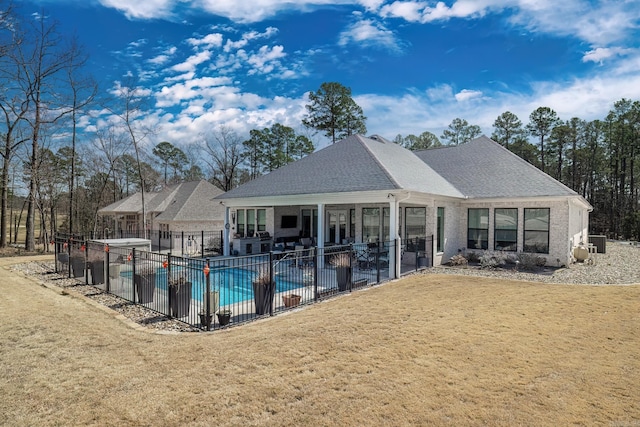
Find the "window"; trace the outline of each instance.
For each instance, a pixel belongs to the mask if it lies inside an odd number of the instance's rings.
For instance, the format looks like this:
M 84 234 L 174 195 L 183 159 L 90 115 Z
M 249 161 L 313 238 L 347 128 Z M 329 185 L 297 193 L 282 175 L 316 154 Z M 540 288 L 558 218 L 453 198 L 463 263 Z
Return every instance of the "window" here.
M 160 234 L 161 238 L 166 239 L 170 238 L 169 237 L 169 224 L 162 224 L 162 223 L 158 226 L 160 226 Z
M 541 253 L 549 253 L 549 237 L 550 209 L 548 208 L 526 208 L 524 211 L 524 252 Z
M 245 211 L 243 210 L 238 210 L 237 213 L 237 233 L 240 237 L 244 237 L 245 233 L 245 223 L 246 225 L 245 218 Z
M 378 239 L 380 227 L 380 208 L 362 208 L 362 236 L 363 242 L 374 242 Z
M 355 209 L 350 209 L 350 211 L 349 218 L 350 216 L 349 225 L 349 235 L 352 239 L 355 237 L 356 225 L 356 218 Z
M 253 237 L 255 233 L 255 210 L 253 209 L 247 209 L 246 212 L 247 222 L 246 233 L 247 237 Z
M 236 211 L 237 221 L 236 228 L 237 226 L 236 234 L 241 237 L 253 237 L 256 231 L 266 231 L 266 209 L 239 209 Z
M 436 248 L 437 252 L 444 252 L 444 207 L 438 207 L 437 210 L 437 246 Z
M 494 212 L 494 247 L 496 250 L 511 251 L 517 251 L 518 220 L 518 208 L 496 208 Z
M 468 209 L 468 240 L 467 247 L 470 249 L 488 249 L 488 240 L 489 218 L 489 209 L 470 208 L 472 209 Z
M 313 237 L 317 237 L 317 231 L 318 213 L 317 209 L 302 209 L 302 233 L 301 237 L 307 237 L 305 238 Z
M 266 231 L 266 210 L 264 209 L 258 209 L 257 212 L 257 231 L 261 232 L 262 231 Z
M 425 250 L 426 240 L 426 208 L 422 207 L 407 207 L 405 210 L 405 232 L 406 250 L 410 252 L 423 251 Z
M 390 239 L 390 212 L 389 208 L 381 208 L 378 207 L 374 208 L 362 208 L 362 241 L 367 242 L 386 241 Z

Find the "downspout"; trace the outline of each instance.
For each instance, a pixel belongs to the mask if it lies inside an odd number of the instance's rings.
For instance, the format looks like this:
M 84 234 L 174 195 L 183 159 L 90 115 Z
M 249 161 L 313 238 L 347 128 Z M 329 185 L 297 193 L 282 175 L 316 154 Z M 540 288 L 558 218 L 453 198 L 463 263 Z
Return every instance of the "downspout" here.
M 219 203 L 225 208 L 224 217 L 223 243 L 223 256 L 227 257 L 231 255 L 230 246 L 230 225 L 229 220 L 230 208 L 222 201 Z

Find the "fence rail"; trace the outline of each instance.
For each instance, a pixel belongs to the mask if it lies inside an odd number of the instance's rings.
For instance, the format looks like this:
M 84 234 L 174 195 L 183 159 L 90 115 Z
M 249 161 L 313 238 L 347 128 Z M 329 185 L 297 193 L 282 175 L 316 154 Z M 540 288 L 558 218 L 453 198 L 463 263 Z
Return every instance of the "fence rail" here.
M 143 231 L 110 231 L 106 231 L 75 233 L 56 233 L 56 239 L 80 241 L 111 239 L 121 239 L 140 238 L 150 240 L 152 251 L 170 253 L 177 255 L 196 256 L 220 256 L 223 252 L 223 230 L 172 231 L 150 230 L 145 234 Z
M 81 240 L 58 234 L 55 239 L 56 271 L 65 272 L 83 282 L 159 313 L 205 330 L 210 330 L 250 321 L 261 316 L 271 316 L 303 304 L 311 304 L 330 296 L 381 283 L 388 280 L 390 254 L 396 251 L 396 241 L 373 244 L 354 244 L 322 248 L 310 247 L 302 249 L 275 251 L 263 254 L 237 257 L 190 257 L 109 246 L 94 240 Z

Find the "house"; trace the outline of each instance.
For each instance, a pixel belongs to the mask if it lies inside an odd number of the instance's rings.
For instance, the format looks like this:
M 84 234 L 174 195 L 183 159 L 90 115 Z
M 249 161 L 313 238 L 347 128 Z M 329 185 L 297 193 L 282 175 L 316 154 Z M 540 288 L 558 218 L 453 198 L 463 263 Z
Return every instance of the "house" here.
M 186 232 L 188 241 L 197 239 L 200 246 L 201 231 L 220 233 L 224 226 L 224 207 L 218 203 L 212 204 L 213 199 L 224 192 L 205 180 L 201 180 L 171 185 L 158 192 L 151 192 L 145 193 L 145 213 L 147 217 L 147 236 L 156 235 L 153 239 L 154 247 L 158 247 L 155 242 L 160 239 L 159 248 L 174 248 L 168 241 L 171 235 L 178 236 L 182 239 Z M 101 215 L 114 217 L 116 228 L 111 233 L 116 236 L 143 236 L 143 229 L 141 192 L 132 195 L 103 208 L 97 212 Z
M 589 203 L 581 196 L 483 135 L 463 145 L 412 152 L 379 136 L 352 136 L 216 197 L 225 207 L 225 215 L 224 252 L 229 255 L 231 243 L 253 238 L 256 232 L 269 232 L 275 241 L 313 238 L 319 248 L 349 242 L 399 242 L 389 254 L 389 277 L 401 271 L 404 260 L 422 252 L 430 264 L 441 264 L 460 252 L 491 250 L 535 253 L 551 265 L 567 265 L 572 261 L 572 248 L 587 240 Z

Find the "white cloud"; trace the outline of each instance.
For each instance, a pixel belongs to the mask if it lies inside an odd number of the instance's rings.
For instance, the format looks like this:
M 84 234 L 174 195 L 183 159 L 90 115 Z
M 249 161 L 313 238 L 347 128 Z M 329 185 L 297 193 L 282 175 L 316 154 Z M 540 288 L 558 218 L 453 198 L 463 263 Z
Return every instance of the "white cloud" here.
M 219 33 L 213 33 L 205 36 L 201 38 L 191 38 L 187 39 L 187 43 L 193 46 L 204 46 L 209 49 L 215 47 L 221 47 L 223 39 L 223 35 Z
M 175 4 L 175 0 L 147 0 L 141 1 L 119 0 L 99 0 L 103 6 L 113 8 L 122 12 L 130 19 L 136 18 L 140 19 L 161 18 L 170 16 L 170 13 Z
M 458 102 L 462 102 L 467 101 L 471 99 L 477 98 L 482 96 L 482 92 L 480 91 L 464 89 L 457 94 L 456 93 L 455 98 Z
M 219 86 L 231 84 L 231 79 L 227 77 L 204 77 L 200 78 L 191 79 L 182 83 L 178 83 L 171 85 L 166 85 L 161 88 L 159 93 L 156 94 L 157 106 L 163 108 L 180 104 L 186 101 L 196 98 L 206 98 Z
M 632 50 L 618 47 L 604 48 L 599 47 L 586 52 L 582 59 L 583 62 L 589 62 L 589 61 L 602 64 L 606 60 L 618 56 L 623 56 L 631 52 Z
M 282 45 L 277 45 L 270 48 L 267 46 L 262 46 L 257 53 L 250 55 L 247 60 L 247 63 L 251 65 L 256 72 L 263 73 L 270 73 L 281 64 L 277 60 L 285 57 L 284 49 Z
M 264 38 L 269 38 L 278 33 L 278 29 L 274 27 L 268 27 L 265 31 L 261 33 L 256 31 L 247 32 L 243 34 L 240 40 L 235 41 L 227 40 L 223 50 L 226 52 L 230 52 L 237 49 L 244 48 L 250 41 L 259 39 Z
M 176 52 L 178 48 L 174 47 L 167 48 L 164 52 L 157 56 L 146 61 L 154 65 L 162 65 L 170 61 L 170 60 Z
M 181 72 L 191 72 L 195 70 L 197 66 L 207 61 L 211 58 L 211 51 L 203 51 L 191 56 L 181 63 L 175 65 L 170 68 L 174 71 Z
M 584 0 L 566 0 L 561 2 L 546 0 L 458 0 L 449 6 L 441 1 L 436 3 L 425 1 L 408 1 L 398 0 L 380 7 L 379 14 L 386 18 L 400 18 L 410 22 L 428 23 L 448 20 L 454 18 L 473 19 L 482 17 L 489 13 L 500 13 L 509 9 L 511 23 L 525 28 L 531 31 L 567 36 L 572 36 L 596 45 L 605 45 L 623 40 L 637 30 L 640 17 L 640 9 L 636 1 L 614 1 L 600 0 L 595 2 Z
M 245 23 L 258 22 L 270 17 L 274 16 L 280 12 L 289 10 L 306 11 L 320 8 L 324 6 L 339 5 L 354 5 L 360 2 L 353 0 L 298 0 L 294 2 L 290 0 L 257 0 L 249 1 L 227 0 L 199 0 L 198 5 L 208 12 L 217 15 L 225 17 L 237 22 Z M 373 3 L 368 0 L 363 3 Z
M 380 23 L 369 19 L 360 19 L 351 25 L 344 31 L 340 34 L 338 44 L 343 46 L 352 43 L 367 46 L 380 46 L 392 51 L 400 51 L 400 45 L 393 32 Z
M 538 82 L 533 84 L 529 93 L 496 92 L 490 93 L 484 92 L 471 103 L 461 103 L 456 100 L 450 86 L 446 85 L 435 86 L 422 92 L 416 91 L 398 96 L 384 96 L 373 94 L 360 95 L 353 98 L 363 109 L 367 118 L 369 134 L 375 133 L 391 138 L 398 134 L 417 134 L 427 130 L 439 135 L 455 117 L 465 118 L 469 123 L 479 125 L 485 134 L 490 135 L 493 131 L 493 123 L 497 117 L 505 111 L 510 111 L 517 115 L 526 125 L 530 112 L 541 106 L 547 106 L 555 110 L 563 120 L 577 117 L 587 120 L 603 119 L 616 101 L 622 98 L 640 99 L 640 76 L 637 72 L 637 68 L 640 63 L 640 56 L 630 60 L 622 68 L 605 70 L 601 73 L 587 78 L 553 82 Z

